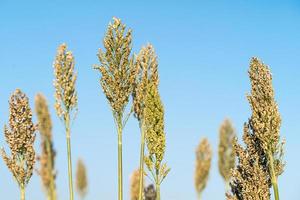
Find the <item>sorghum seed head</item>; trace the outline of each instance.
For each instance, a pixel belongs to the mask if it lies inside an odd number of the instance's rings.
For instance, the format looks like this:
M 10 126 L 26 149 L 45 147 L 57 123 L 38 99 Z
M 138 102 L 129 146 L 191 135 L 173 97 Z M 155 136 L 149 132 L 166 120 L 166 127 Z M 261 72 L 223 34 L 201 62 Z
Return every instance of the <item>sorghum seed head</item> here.
M 100 80 L 100 83 L 105 94 L 109 102 L 114 113 L 118 115 L 122 115 L 127 104 L 129 100 L 129 96 L 132 94 L 134 81 L 135 81 L 136 73 L 134 65 L 133 57 L 130 56 L 132 47 L 131 43 L 132 39 L 131 30 L 126 31 L 126 25 L 121 23 L 121 19 L 113 18 L 113 23 L 109 23 L 106 35 L 103 41 L 104 47 L 106 51 L 104 53 L 100 48 L 99 50 L 98 57 L 100 62 L 99 66 L 94 67 L 99 70 L 102 76 Z
M 272 76 L 269 68 L 256 58 L 252 58 L 249 71 L 249 75 L 251 82 L 251 94 L 247 96 L 252 110 L 252 114 L 251 118 L 249 122 L 254 131 L 257 136 L 261 141 L 264 149 L 273 153 L 276 151 L 279 141 L 279 135 L 281 123 L 281 119 L 277 104 L 274 97 L 274 92 L 272 84 Z
M 139 198 L 139 183 L 140 179 L 139 174 L 140 170 L 135 170 L 132 174 L 130 180 L 130 199 L 133 200 L 138 200 Z M 141 187 L 144 188 L 144 186 Z
M 209 176 L 210 169 L 211 165 L 212 153 L 212 149 L 207 138 L 205 138 L 201 140 L 196 150 L 196 158 L 195 177 L 195 187 L 198 194 L 203 193 L 201 192 L 205 189 Z
M 75 62 L 72 52 L 67 50 L 67 44 L 63 44 L 58 47 L 56 58 L 53 65 L 55 78 L 54 82 L 55 92 L 55 108 L 58 116 L 65 120 L 67 114 L 71 112 L 72 110 L 77 108 L 77 93 L 75 87 L 76 82 L 77 78 L 77 74 L 74 72 Z
M 251 83 L 251 94 L 247 96 L 249 102 L 252 110 L 252 115 L 248 122 L 252 134 L 259 140 L 259 144 L 263 150 L 265 154 L 271 154 L 273 157 L 275 169 L 277 176 L 282 173 L 284 165 L 281 154 L 282 150 L 282 143 L 280 143 L 280 135 L 281 119 L 277 104 L 274 96 L 274 92 L 272 84 L 272 75 L 269 68 L 258 59 L 253 57 L 250 64 L 249 75 Z
M 81 198 L 84 198 L 87 192 L 88 182 L 87 177 L 87 173 L 86 168 L 84 163 L 80 158 L 77 163 L 76 180 L 76 187 L 77 191 Z
M 162 104 L 158 90 L 155 84 L 151 84 L 149 85 L 148 86 L 147 93 L 145 101 L 144 122 L 145 124 L 145 136 L 148 149 L 150 155 L 155 156 L 155 166 L 157 170 L 160 168 L 161 161 L 162 161 L 164 156 L 166 143 L 164 127 L 164 111 L 163 104 Z
M 143 118 L 145 129 L 145 137 L 148 151 L 149 155 L 145 157 L 145 163 L 149 171 L 158 176 L 155 178 L 157 183 L 155 184 L 160 184 L 165 178 L 170 171 L 170 167 L 167 167 L 166 163 L 162 164 L 162 161 L 164 156 L 166 145 L 166 141 L 164 129 L 164 112 L 163 105 L 161 101 L 157 86 L 153 82 L 147 86 L 147 93 L 145 99 L 145 108 Z
M 277 176 L 283 172 L 283 165 L 282 159 L 283 153 L 281 144 L 279 144 L 279 133 L 281 121 L 277 105 L 274 97 L 274 93 L 272 83 L 272 76 L 268 67 L 262 63 L 256 58 L 252 58 L 250 65 L 249 74 L 251 85 L 251 94 L 247 96 L 252 110 L 252 116 L 244 126 L 243 140 L 245 144 L 245 148 L 235 142 L 235 149 L 238 160 L 238 164 L 232 172 L 232 179 L 230 183 L 231 187 L 231 194 L 227 194 L 227 199 L 232 200 L 270 200 L 270 189 L 272 176 L 270 172 L 270 154 L 274 162 L 275 175 Z
M 56 153 L 53 147 L 52 134 L 52 124 L 50 115 L 46 99 L 42 94 L 37 94 L 35 100 L 35 108 L 38 120 L 38 124 L 39 130 L 41 137 L 41 149 L 42 153 L 37 158 L 40 163 L 40 168 L 38 172 L 41 177 L 43 185 L 46 191 L 49 193 L 51 192 L 51 181 L 53 181 L 53 185 L 56 177 L 56 173 L 54 168 L 55 162 L 55 157 Z
M 149 43 L 148 45 L 142 48 L 138 55 L 136 59 L 135 65 L 137 74 L 136 79 L 134 85 L 133 96 L 133 100 L 134 110 L 136 118 L 140 121 L 143 117 L 143 114 L 145 106 L 145 98 L 147 91 L 147 85 L 151 83 L 157 86 L 158 87 L 159 80 L 158 75 L 158 66 L 157 57 L 154 50 L 153 46 Z
M 233 169 L 235 165 L 235 154 L 233 144 L 235 136 L 236 136 L 235 131 L 231 122 L 229 119 L 225 119 L 225 120 L 222 124 L 219 131 L 219 146 L 218 151 L 219 157 L 218 163 L 219 171 L 225 182 L 228 182 L 231 176 L 231 169 Z
M 11 152 L 9 157 L 2 148 L 1 154 L 7 166 L 12 173 L 15 178 L 20 186 L 26 186 L 28 183 L 32 175 L 35 162 L 35 152 L 33 147 L 35 139 L 35 132 L 37 128 L 32 121 L 32 112 L 29 106 L 29 101 L 25 94 L 21 90 L 17 89 L 12 95 L 9 102 L 10 108 L 9 127 L 5 126 L 4 131 L 6 142 L 7 142 Z

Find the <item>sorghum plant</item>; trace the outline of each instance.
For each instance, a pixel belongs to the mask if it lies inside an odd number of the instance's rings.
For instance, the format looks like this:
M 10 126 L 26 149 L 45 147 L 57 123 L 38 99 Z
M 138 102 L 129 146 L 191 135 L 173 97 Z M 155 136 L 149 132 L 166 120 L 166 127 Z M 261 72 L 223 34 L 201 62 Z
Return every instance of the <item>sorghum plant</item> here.
M 100 83 L 109 103 L 111 107 L 118 134 L 118 199 L 123 200 L 123 181 L 122 158 L 122 137 L 123 129 L 132 111 L 127 115 L 124 114 L 126 106 L 128 103 L 130 95 L 132 94 L 134 81 L 135 81 L 136 73 L 134 65 L 133 57 L 130 56 L 132 47 L 131 42 L 132 41 L 131 30 L 126 31 L 126 25 L 121 23 L 121 19 L 113 18 L 113 23 L 109 24 L 103 43 L 106 50 L 104 53 L 100 48 L 99 50 L 98 57 L 100 62 L 100 66 L 94 66 L 94 68 L 99 70 L 102 75 Z
M 76 180 L 76 188 L 79 195 L 82 200 L 85 198 L 87 191 L 88 184 L 87 175 L 87 171 L 84 163 L 80 158 L 77 163 Z
M 201 140 L 196 150 L 196 158 L 195 177 L 195 186 L 197 194 L 197 196 L 199 200 L 201 199 L 201 195 L 207 184 L 208 179 L 211 166 L 212 155 L 212 151 L 211 146 L 207 138 L 205 138 Z
M 138 200 L 139 198 L 139 194 L 140 180 L 139 182 L 140 174 L 140 170 L 135 170 L 132 174 L 130 180 L 130 199 L 133 200 Z M 143 176 L 142 177 L 143 179 Z
M 149 155 L 145 158 L 145 162 L 148 169 L 152 176 L 152 180 L 155 184 L 156 188 L 156 196 L 157 200 L 160 200 L 160 186 L 163 181 L 171 169 L 164 163 L 163 165 L 162 161 L 165 153 L 166 141 L 164 127 L 164 110 L 157 87 L 154 83 L 147 85 L 147 93 L 145 103 L 144 119 L 145 121 L 145 136 Z
M 233 145 L 234 139 L 236 136 L 235 131 L 231 122 L 229 119 L 225 119 L 220 128 L 219 133 L 219 141 L 218 156 L 219 154 L 218 160 L 219 158 L 218 163 L 219 171 L 225 182 L 226 186 L 226 191 L 228 187 L 229 186 L 229 182 L 231 175 L 231 170 L 234 168 L 235 164 L 235 153 Z
M 144 160 L 145 138 L 145 126 L 144 121 L 145 123 L 144 117 L 145 101 L 147 86 L 151 83 L 157 87 L 159 82 L 158 77 L 158 72 L 157 67 L 158 69 L 157 57 L 155 53 L 154 49 L 152 45 L 148 44 L 147 46 L 142 48 L 137 57 L 135 62 L 136 70 L 137 74 L 133 92 L 133 101 L 135 116 L 138 119 L 141 132 L 141 136 L 140 159 L 140 176 L 139 181 L 140 179 L 140 185 L 143 186 L 144 166 Z M 142 200 L 143 187 L 139 187 L 139 200 Z
M 239 163 L 233 174 L 234 177 L 231 183 L 231 188 L 234 198 L 241 199 L 251 199 L 251 197 L 242 194 L 247 187 L 242 184 L 242 179 L 251 179 L 248 183 L 253 183 L 252 187 L 256 187 L 254 185 L 259 178 L 264 180 L 258 181 L 262 184 L 266 182 L 269 187 L 273 186 L 275 200 L 279 200 L 279 196 L 277 178 L 283 171 L 284 164 L 282 160 L 283 156 L 283 142 L 280 142 L 279 130 L 280 131 L 281 120 L 277 104 L 274 97 L 274 92 L 272 84 L 272 76 L 269 68 L 256 58 L 252 58 L 250 65 L 249 74 L 251 85 L 251 94 L 247 96 L 252 110 L 252 116 L 245 125 L 245 127 L 243 139 L 246 146 L 244 155 L 238 152 Z M 250 170 L 247 168 L 256 167 L 252 163 L 259 163 L 259 169 L 254 170 L 255 169 Z M 271 198 L 266 196 L 262 197 L 258 196 L 254 199 L 268 199 Z M 260 170 L 264 172 L 259 174 L 257 170 Z M 266 177 L 256 177 L 263 174 Z M 238 176 L 239 173 L 243 173 L 241 177 Z M 248 159 L 248 161 L 243 161 L 243 159 Z M 261 186 L 263 189 L 265 186 Z M 258 188 L 257 190 L 262 190 Z
M 48 198 L 50 200 L 56 200 L 56 191 L 55 180 L 56 176 L 55 165 L 55 157 L 56 153 L 53 147 L 52 134 L 52 124 L 50 115 L 46 99 L 42 94 L 37 94 L 35 98 L 35 110 L 37 115 L 38 123 L 38 128 L 40 133 L 41 139 L 41 155 L 38 156 L 38 160 L 40 163 L 40 168 L 38 172 L 41 177 L 42 182 Z
M 9 127 L 5 126 L 4 129 L 4 133 L 6 141 L 7 142 L 11 152 L 10 157 L 2 148 L 1 153 L 3 158 L 8 168 L 12 173 L 20 188 L 20 192 L 21 200 L 25 200 L 25 189 L 32 175 L 35 162 L 35 157 L 34 142 L 36 137 L 35 132 L 37 128 L 32 121 L 32 112 L 29 106 L 29 101 L 25 94 L 21 90 L 17 89 L 12 95 L 9 102 L 10 108 Z
M 63 122 L 65 127 L 66 135 L 67 146 L 68 166 L 69 190 L 69 196 L 70 200 L 74 199 L 73 189 L 72 170 L 71 147 L 71 133 L 70 126 L 71 120 L 75 118 L 75 114 L 77 114 L 72 111 L 77 111 L 77 93 L 75 87 L 77 76 L 74 72 L 75 61 L 72 52 L 67 50 L 67 44 L 61 44 L 58 49 L 56 57 L 54 63 L 54 72 L 55 78 L 54 82 L 55 92 L 55 108 L 58 116 Z

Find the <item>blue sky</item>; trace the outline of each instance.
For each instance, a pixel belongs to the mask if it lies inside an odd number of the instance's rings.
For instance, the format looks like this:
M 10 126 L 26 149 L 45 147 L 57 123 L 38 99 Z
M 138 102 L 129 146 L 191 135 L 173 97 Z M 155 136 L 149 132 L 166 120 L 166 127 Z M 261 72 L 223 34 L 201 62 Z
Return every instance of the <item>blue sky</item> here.
M 229 117 L 234 123 L 240 137 L 243 124 L 250 116 L 250 108 L 245 96 L 251 90 L 247 72 L 250 58 L 255 55 L 269 65 L 272 70 L 276 95 L 283 121 L 281 134 L 287 141 L 285 159 L 287 163 L 284 174 L 279 178 L 280 194 L 282 199 L 300 199 L 299 183 L 300 175 L 299 171 L 300 131 L 299 123 L 300 103 L 300 55 L 300 3 L 296 1 L 246 1 L 242 0 L 200 1 L 80 1 L 19 1 L 0 0 L 0 127 L 8 122 L 8 97 L 17 88 L 21 88 L 30 98 L 32 107 L 34 97 L 37 92 L 45 93 L 50 105 L 54 127 L 53 133 L 57 152 L 57 168 L 58 172 L 57 183 L 59 199 L 68 199 L 66 174 L 67 170 L 65 137 L 62 125 L 55 114 L 53 107 L 53 70 L 52 65 L 57 46 L 65 41 L 75 56 L 78 75 L 79 114 L 72 128 L 73 163 L 75 167 L 77 158 L 82 157 L 87 164 L 90 185 L 87 200 L 104 199 L 117 199 L 117 154 L 116 143 L 117 137 L 110 109 L 99 85 L 99 73 L 92 69 L 92 65 L 99 63 L 96 56 L 98 48 L 102 47 L 102 41 L 107 25 L 114 15 L 120 18 L 133 30 L 133 51 L 138 52 L 141 47 L 149 42 L 154 45 L 159 59 L 160 91 L 165 107 L 165 113 L 167 140 L 167 149 L 165 159 L 172 170 L 162 186 L 162 200 L 188 200 L 196 198 L 193 181 L 195 148 L 201 138 L 208 137 L 214 149 L 214 155 L 209 182 L 203 195 L 203 199 L 224 199 L 224 185 L 217 168 L 218 127 L 225 117 Z M 124 182 L 125 200 L 129 200 L 129 178 L 132 171 L 138 166 L 139 152 L 139 129 L 135 119 L 131 118 L 124 132 Z M 0 199 L 18 199 L 19 195 L 16 184 L 1 158 L 0 165 Z M 44 199 L 39 177 L 35 174 L 28 185 L 27 199 Z M 7 147 L 2 134 L 0 135 L 0 146 Z M 35 143 L 38 150 L 39 141 Z

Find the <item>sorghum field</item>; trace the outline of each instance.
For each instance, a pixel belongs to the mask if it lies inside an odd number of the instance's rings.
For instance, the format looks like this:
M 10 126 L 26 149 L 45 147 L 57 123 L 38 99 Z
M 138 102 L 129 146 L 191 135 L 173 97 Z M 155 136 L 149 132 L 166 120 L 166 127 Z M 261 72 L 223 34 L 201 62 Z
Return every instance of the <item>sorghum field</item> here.
M 282 2 L 276 1 L 158 1 L 16 1 L 0 0 L 0 124 L 3 128 L 0 134 L 0 200 L 114 200 L 214 200 L 218 199 L 235 200 L 300 200 L 299 172 L 300 72 L 300 3 L 290 0 Z

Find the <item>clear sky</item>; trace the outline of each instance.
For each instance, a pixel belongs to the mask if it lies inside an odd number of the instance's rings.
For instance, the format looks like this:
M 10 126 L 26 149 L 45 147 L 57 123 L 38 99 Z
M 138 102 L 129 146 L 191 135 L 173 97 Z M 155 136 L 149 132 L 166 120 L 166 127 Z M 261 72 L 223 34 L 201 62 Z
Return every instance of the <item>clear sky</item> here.
M 102 41 L 107 25 L 113 16 L 121 18 L 133 31 L 133 51 L 138 52 L 141 47 L 149 42 L 154 45 L 159 59 L 160 91 L 165 107 L 165 119 L 167 139 L 167 148 L 165 159 L 172 170 L 162 186 L 162 200 L 191 200 L 196 198 L 193 179 L 194 169 L 195 147 L 201 138 L 208 137 L 213 147 L 214 155 L 209 182 L 203 195 L 204 199 L 224 199 L 224 185 L 217 168 L 218 127 L 225 117 L 231 118 L 240 137 L 243 124 L 250 116 L 250 107 L 244 95 L 251 90 L 247 72 L 250 58 L 255 55 L 269 65 L 272 70 L 276 95 L 282 117 L 281 135 L 287 139 L 285 159 L 287 163 L 284 174 L 279 178 L 280 196 L 284 199 L 295 200 L 300 199 L 300 162 L 299 158 L 300 146 L 300 116 L 300 65 L 300 1 L 223 0 L 219 1 L 111 1 L 20 1 L 0 0 L 0 127 L 8 122 L 8 98 L 16 88 L 20 88 L 28 95 L 32 107 L 35 94 L 42 91 L 48 99 L 54 125 L 53 133 L 57 157 L 56 165 L 58 172 L 57 183 L 59 199 L 68 200 L 66 149 L 64 130 L 53 109 L 53 70 L 52 65 L 57 46 L 62 42 L 66 42 L 75 55 L 78 75 L 79 114 L 72 128 L 73 163 L 75 168 L 77 158 L 82 157 L 87 164 L 89 179 L 89 190 L 87 200 L 103 199 L 108 200 L 117 199 L 117 137 L 110 108 L 100 87 L 98 72 L 92 69 L 92 65 L 99 63 L 96 55 L 98 48 L 102 47 Z M 129 200 L 129 178 L 132 171 L 137 168 L 139 157 L 139 131 L 137 121 L 132 117 L 124 131 L 124 184 L 125 200 Z M 14 200 L 19 198 L 18 188 L 2 159 L 0 159 L 0 199 Z M 31 200 L 44 199 L 39 178 L 35 173 L 28 186 L 27 198 Z M 0 146 L 7 148 L 3 134 L 0 134 Z M 35 143 L 38 150 L 39 141 Z

